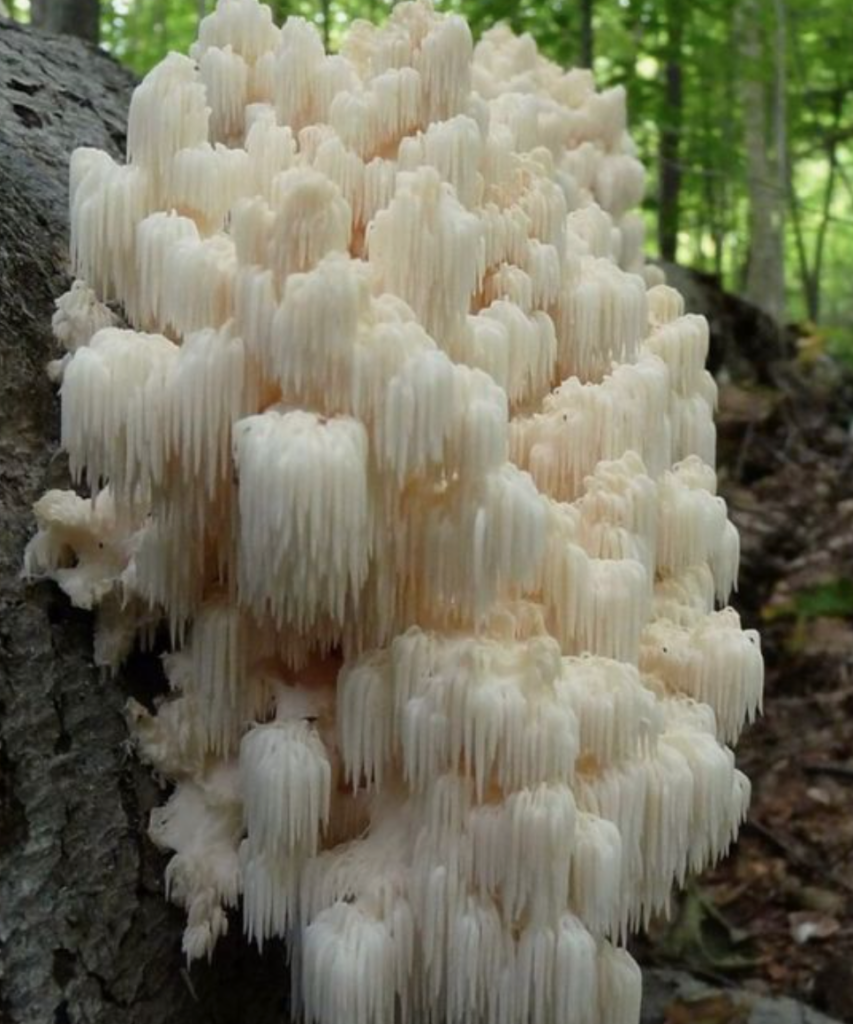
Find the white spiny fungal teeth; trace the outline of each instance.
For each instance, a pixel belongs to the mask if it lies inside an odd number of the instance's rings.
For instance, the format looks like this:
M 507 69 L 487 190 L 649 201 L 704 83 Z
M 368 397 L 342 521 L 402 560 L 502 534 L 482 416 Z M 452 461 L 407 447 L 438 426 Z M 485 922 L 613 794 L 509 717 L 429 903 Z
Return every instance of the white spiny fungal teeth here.
M 383 27 L 357 21 L 333 57 L 309 22 L 293 16 L 281 29 L 258 0 L 218 0 L 188 58 L 173 53 L 148 74 L 133 96 L 125 166 L 92 148 L 71 159 L 71 251 L 78 282 L 59 300 L 53 327 L 67 354 L 50 371 L 62 384 L 62 438 L 75 480 L 87 482 L 92 497 L 51 490 L 34 506 L 39 530 L 25 552 L 25 574 L 53 578 L 79 607 L 99 609 L 96 655 L 111 667 L 166 621 L 173 648 L 163 659 L 172 692 L 153 714 L 135 702 L 127 709 L 139 755 L 176 789 L 151 818 L 150 837 L 169 852 L 168 897 L 187 910 L 186 957 L 209 957 L 240 901 L 245 935 L 259 945 L 278 935 L 291 945 L 293 1012 L 316 1024 L 638 1024 L 641 975 L 624 948 L 629 933 L 667 909 L 673 887 L 726 852 L 745 813 L 750 791 L 727 746 L 760 708 L 764 673 L 758 637 L 724 604 L 736 582 L 740 550 L 714 475 L 716 385 L 704 369 L 709 329 L 643 259 L 642 170 L 626 131 L 624 90 L 596 91 L 589 71 L 564 71 L 540 56 L 531 38 L 497 26 L 475 45 L 464 19 L 438 14 L 427 0 L 396 3 Z

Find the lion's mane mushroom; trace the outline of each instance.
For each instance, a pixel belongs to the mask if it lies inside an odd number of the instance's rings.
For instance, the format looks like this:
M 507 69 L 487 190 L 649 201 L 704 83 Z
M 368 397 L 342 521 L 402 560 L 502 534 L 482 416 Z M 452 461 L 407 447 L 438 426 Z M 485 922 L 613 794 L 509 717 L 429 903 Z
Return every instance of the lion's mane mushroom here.
M 156 709 L 129 708 L 140 755 L 176 789 L 151 822 L 150 837 L 172 853 L 168 894 L 187 909 L 186 956 L 209 956 L 241 903 L 244 932 L 259 944 L 281 935 L 291 944 L 295 1009 L 320 1024 L 385 1024 L 397 1018 L 492 1024 L 629 1024 L 639 1018 L 641 974 L 623 946 L 628 933 L 668 907 L 672 888 L 726 851 L 744 815 L 750 788 L 726 746 L 760 707 L 763 669 L 758 639 L 725 604 L 736 577 L 739 541 L 715 488 L 714 382 L 704 368 L 709 332 L 642 257 L 642 171 L 626 129 L 623 90 L 596 91 L 588 71 L 564 71 L 540 57 L 532 40 L 495 27 L 474 48 L 467 24 L 422 2 L 396 4 L 384 27 L 354 23 L 338 55 L 326 56 L 314 27 L 295 17 L 279 29 L 257 0 L 220 0 L 188 57 L 171 54 L 148 75 L 132 97 L 126 165 L 93 150 L 77 150 L 71 164 L 72 253 L 79 282 L 58 304 L 63 445 L 90 498 L 51 492 L 36 506 L 39 530 L 26 554 L 26 572 L 53 577 L 80 606 L 102 606 L 97 656 L 114 666 L 136 632 L 165 619 L 173 642 L 163 661 L 173 691 Z

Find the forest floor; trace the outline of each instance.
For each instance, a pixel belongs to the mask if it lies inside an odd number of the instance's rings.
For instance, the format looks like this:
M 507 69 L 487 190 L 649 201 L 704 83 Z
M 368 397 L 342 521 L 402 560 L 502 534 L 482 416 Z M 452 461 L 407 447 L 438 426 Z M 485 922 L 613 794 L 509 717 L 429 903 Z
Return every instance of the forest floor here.
M 853 1022 L 853 435 L 853 380 L 825 356 L 802 355 L 772 368 L 772 384 L 726 383 L 720 388 L 720 490 L 742 535 L 741 587 L 733 599 L 746 625 L 760 629 L 767 668 L 764 715 L 745 731 L 737 747 L 737 761 L 753 782 L 750 816 L 730 857 L 687 888 L 668 923 L 657 926 L 639 953 L 647 964 L 676 964 L 712 981 L 800 999 L 842 1021 Z M 690 1013 L 690 1024 L 737 1024 L 739 1011 L 722 1000 Z

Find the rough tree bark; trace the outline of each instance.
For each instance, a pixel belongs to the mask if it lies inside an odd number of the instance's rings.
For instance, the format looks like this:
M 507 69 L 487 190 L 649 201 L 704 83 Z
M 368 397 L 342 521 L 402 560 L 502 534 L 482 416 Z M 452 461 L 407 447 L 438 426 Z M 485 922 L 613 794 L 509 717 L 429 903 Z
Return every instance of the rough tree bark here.
M 198 964 L 185 973 L 180 947 L 182 915 L 166 904 L 163 893 L 163 860 L 144 836 L 148 809 L 162 798 L 147 775 L 128 755 L 122 709 L 128 693 L 140 691 L 159 666 L 139 661 L 119 680 L 101 678 L 91 665 L 91 624 L 48 585 L 25 586 L 18 578 L 23 548 L 34 527 L 29 507 L 48 486 L 67 486 L 65 466 L 57 451 L 58 403 L 43 367 L 55 354 L 49 328 L 54 299 L 67 287 L 67 160 L 74 146 L 93 145 L 121 154 L 131 78 L 105 56 L 70 37 L 49 37 L 0 21 L 0 1020 L 5 1024 L 185 1024 L 207 1022 L 268 1024 L 282 1020 L 287 985 L 282 947 L 271 947 L 262 959 L 233 934 L 218 953 L 213 969 Z
M 785 265 L 784 242 L 787 177 L 785 169 L 787 153 L 785 100 L 785 8 L 781 0 L 774 2 L 772 18 L 776 33 L 771 37 L 767 29 L 771 17 L 763 0 L 742 0 L 736 11 L 735 27 L 740 39 L 740 50 L 743 61 L 741 85 L 749 210 L 748 219 L 749 248 L 744 293 L 745 297 L 782 323 L 785 317 Z M 771 73 L 767 55 L 772 45 L 773 63 Z
M 164 861 L 144 836 L 148 812 L 163 796 L 129 753 L 122 709 L 127 695 L 148 700 L 159 679 L 156 660 L 137 658 L 117 680 L 100 677 L 91 664 L 91 623 L 49 585 L 25 586 L 19 577 L 23 549 L 34 528 L 30 507 L 47 487 L 68 485 L 66 466 L 58 451 L 58 400 L 43 370 L 55 353 L 49 327 L 54 300 L 67 286 L 67 160 L 74 146 L 93 145 L 121 155 L 131 78 L 108 58 L 77 40 L 37 34 L 0 18 L 0 1023 L 12 1024 L 285 1024 L 288 979 L 284 949 L 274 942 L 261 957 L 242 941 L 238 922 L 217 949 L 213 964 L 184 969 L 180 948 L 183 915 L 166 903 L 163 891 Z M 660 1024 L 672 1003 L 705 998 L 706 990 L 684 975 L 648 972 L 643 1024 Z M 743 1005 L 743 1024 L 832 1024 L 794 1005 L 732 995 Z

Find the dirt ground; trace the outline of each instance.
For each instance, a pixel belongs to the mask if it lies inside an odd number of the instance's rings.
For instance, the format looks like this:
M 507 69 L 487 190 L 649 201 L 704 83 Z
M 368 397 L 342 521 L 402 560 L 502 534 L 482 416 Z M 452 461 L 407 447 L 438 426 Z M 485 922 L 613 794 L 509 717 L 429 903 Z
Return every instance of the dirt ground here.
M 807 354 L 773 369 L 774 386 L 730 383 L 720 386 L 720 489 L 742 534 L 741 588 L 733 600 L 747 625 L 760 628 L 767 667 L 764 716 L 743 734 L 737 750 L 739 763 L 753 781 L 753 800 L 749 819 L 731 856 L 686 890 L 670 923 L 658 925 L 639 951 L 647 964 L 674 963 L 711 980 L 800 999 L 843 1021 L 853 1022 L 853 402 L 851 380 L 825 356 Z M 727 1024 L 735 1020 L 719 1008 L 691 1024 Z

